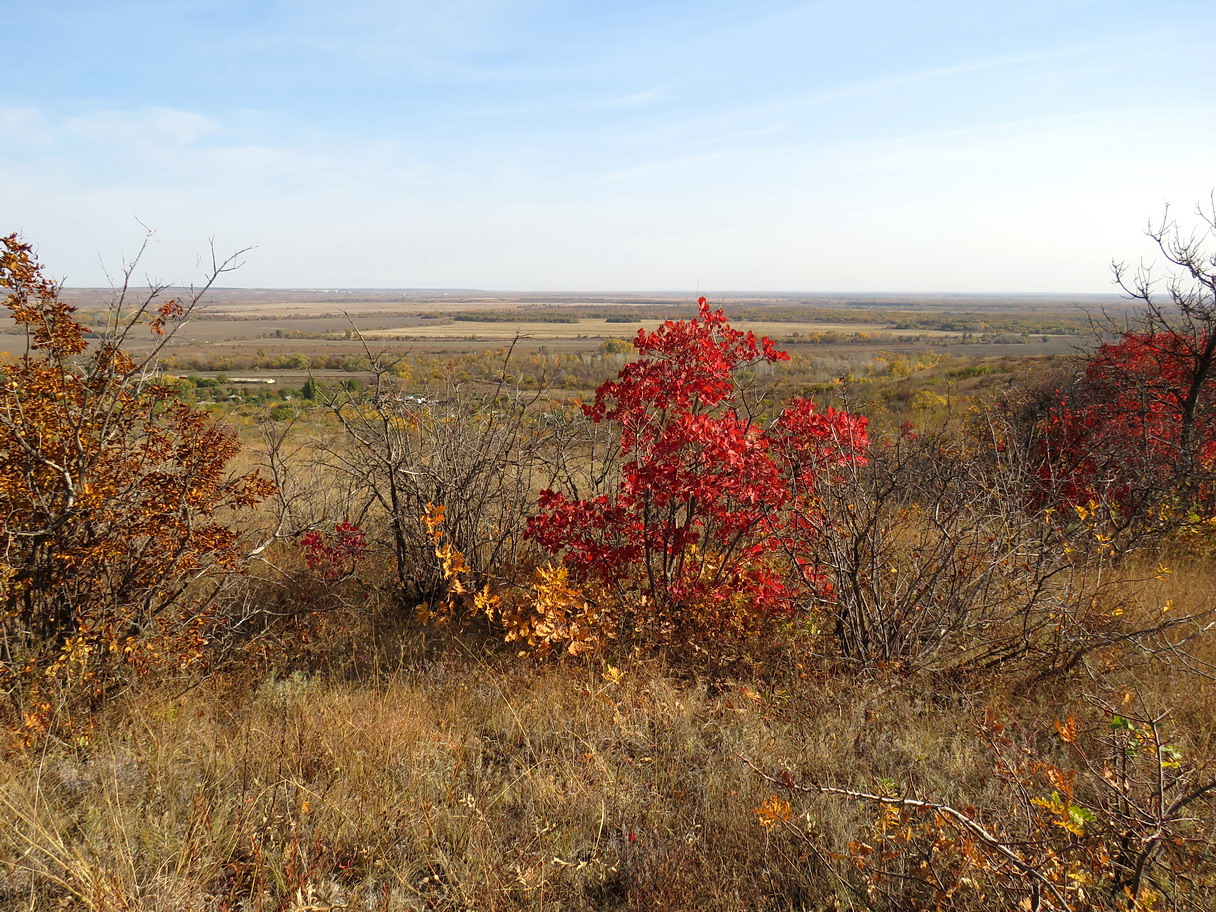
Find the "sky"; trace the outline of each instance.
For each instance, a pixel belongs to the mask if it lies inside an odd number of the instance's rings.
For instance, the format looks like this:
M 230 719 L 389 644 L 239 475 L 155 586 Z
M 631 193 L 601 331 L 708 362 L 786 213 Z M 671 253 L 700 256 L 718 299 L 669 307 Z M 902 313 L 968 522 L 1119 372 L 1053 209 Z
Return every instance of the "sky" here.
M 221 255 L 250 246 L 242 268 L 222 283 L 250 287 L 341 287 L 620 291 L 1110 292 L 1110 260 L 1136 261 L 1154 252 L 1143 231 L 1168 202 L 1184 225 L 1216 186 L 1216 8 L 1211 0 L 631 0 L 43 0 L 9 3 L 0 77 L 0 233 L 16 231 L 35 244 L 49 271 L 74 286 L 103 285 L 154 231 L 138 274 L 165 283 L 200 279 L 213 241 Z

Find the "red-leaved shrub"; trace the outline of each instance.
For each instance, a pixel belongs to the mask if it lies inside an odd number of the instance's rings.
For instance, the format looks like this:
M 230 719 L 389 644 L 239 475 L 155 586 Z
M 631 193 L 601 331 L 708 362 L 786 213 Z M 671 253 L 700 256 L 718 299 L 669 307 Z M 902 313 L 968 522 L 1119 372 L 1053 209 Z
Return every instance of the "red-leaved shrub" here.
M 811 401 L 795 398 L 773 421 L 763 424 L 741 410 L 736 380 L 739 372 L 756 365 L 789 359 L 768 340 L 731 328 L 722 312 L 711 310 L 702 297 L 697 318 L 667 322 L 653 333 L 640 329 L 634 342 L 640 357 L 602 385 L 584 412 L 593 423 L 610 422 L 619 429 L 620 478 L 613 492 L 578 500 L 547 489 L 528 527 L 529 536 L 563 560 L 573 580 L 597 607 L 610 636 L 661 645 L 735 641 L 754 636 L 776 619 L 789 618 L 808 605 L 809 596 L 827 584 L 808 559 L 808 544 L 816 527 L 815 488 L 837 466 L 863 461 L 867 444 L 866 419 L 830 408 L 821 413 Z
M 1200 354 L 1207 349 L 1204 339 L 1173 332 L 1127 333 L 1117 342 L 1104 345 L 1087 363 L 1081 381 L 1068 393 L 1062 392 L 1040 425 L 1041 475 L 1056 485 L 1057 498 L 1073 505 L 1105 504 L 1123 517 L 1160 521 L 1163 510 L 1171 514 L 1208 513 L 1199 502 L 1211 496 L 1210 474 L 1216 454 L 1216 386 L 1197 372 L 1204 368 Z

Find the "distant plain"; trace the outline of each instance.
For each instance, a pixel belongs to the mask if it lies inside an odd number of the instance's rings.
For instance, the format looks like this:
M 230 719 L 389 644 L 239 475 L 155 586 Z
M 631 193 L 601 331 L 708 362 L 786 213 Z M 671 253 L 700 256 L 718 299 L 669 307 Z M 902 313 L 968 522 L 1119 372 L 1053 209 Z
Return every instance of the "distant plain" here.
M 695 313 L 696 293 L 498 293 L 464 290 L 221 289 L 211 291 L 165 352 L 195 363 L 281 354 L 356 356 L 371 352 L 454 355 L 515 345 L 518 352 L 577 353 L 599 351 L 609 339 L 631 340 L 640 328 L 653 329 L 665 319 L 684 319 Z M 711 303 L 724 309 L 733 326 L 771 337 L 784 349 L 810 356 L 925 351 L 975 357 L 1065 355 L 1092 343 L 1091 318 L 1125 311 L 1129 304 L 1114 295 L 883 295 L 729 293 L 710 296 Z M 113 293 L 107 289 L 64 289 L 85 324 L 97 328 Z M 18 330 L 6 317 L 0 331 L 0 350 L 19 351 Z M 252 375 L 293 380 L 297 371 L 253 370 Z M 167 289 L 166 295 L 183 294 L 184 289 Z

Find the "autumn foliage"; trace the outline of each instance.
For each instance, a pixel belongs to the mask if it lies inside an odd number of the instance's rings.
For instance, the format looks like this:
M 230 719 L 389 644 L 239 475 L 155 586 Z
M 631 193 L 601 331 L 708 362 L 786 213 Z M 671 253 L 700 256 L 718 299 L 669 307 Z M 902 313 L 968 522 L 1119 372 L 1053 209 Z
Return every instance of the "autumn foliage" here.
M 178 401 L 170 389 L 149 379 L 119 344 L 136 326 L 159 338 L 186 314 L 176 300 L 115 316 L 113 326 L 94 343 L 37 264 L 30 247 L 11 235 L 0 240 L 0 285 L 7 293 L 4 305 L 25 334 L 25 352 L 0 366 L 0 621 L 4 631 L 2 669 L 9 679 L 40 667 L 83 677 L 104 663 L 158 654 L 180 663 L 197 656 L 205 637 L 209 609 L 193 585 L 212 570 L 235 570 L 243 556 L 240 539 L 228 520 L 232 511 L 248 508 L 266 496 L 271 486 L 255 474 L 231 479 L 226 468 L 240 447 L 233 432 L 203 411 Z
M 1168 514 L 1209 513 L 1204 504 L 1213 494 L 1210 477 L 1216 454 L 1216 397 L 1211 381 L 1202 373 L 1206 339 L 1175 332 L 1125 333 L 1119 341 L 1103 345 L 1087 362 L 1082 376 L 1073 389 L 1060 391 L 1041 424 L 1041 475 L 1056 486 L 1061 500 L 1074 505 L 1106 504 L 1126 519 L 1160 519 Z
M 795 616 L 826 583 L 808 559 L 807 540 L 816 530 L 815 488 L 836 467 L 865 460 L 866 419 L 829 408 L 822 413 L 807 399 L 795 399 L 773 420 L 764 422 L 745 412 L 737 385 L 741 371 L 789 358 L 768 340 L 730 327 L 721 311 L 712 311 L 702 297 L 695 319 L 667 322 L 653 333 L 640 329 L 634 343 L 640 357 L 599 388 L 583 412 L 592 422 L 613 424 L 619 432 L 619 479 L 612 491 L 580 500 L 551 489 L 540 495 L 540 512 L 529 521 L 528 535 L 562 560 L 573 582 L 582 587 L 610 626 L 607 635 L 663 644 L 721 642 L 747 639 L 777 619 Z
M 300 544 L 306 567 L 328 580 L 336 580 L 352 573 L 365 558 L 367 549 L 366 537 L 362 529 L 353 523 L 343 521 L 335 524 L 332 533 L 321 530 L 310 530 L 301 537 Z

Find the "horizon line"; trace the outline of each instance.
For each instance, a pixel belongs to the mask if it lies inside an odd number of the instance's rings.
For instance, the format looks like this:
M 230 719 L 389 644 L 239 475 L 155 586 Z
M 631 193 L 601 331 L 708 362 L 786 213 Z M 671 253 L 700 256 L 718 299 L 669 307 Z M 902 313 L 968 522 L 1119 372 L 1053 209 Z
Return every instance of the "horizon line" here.
M 362 286 L 224 286 L 212 285 L 208 292 L 305 292 L 324 293 L 367 292 L 425 294 L 498 295 L 525 296 L 529 295 L 618 296 L 660 295 L 671 297 L 688 297 L 693 301 L 704 296 L 712 302 L 714 295 L 743 296 L 772 296 L 789 297 L 802 296 L 875 298 L 880 297 L 967 297 L 1106 298 L 1133 302 L 1126 295 L 1118 292 L 1038 291 L 994 291 L 820 290 L 722 289 L 707 292 L 675 289 L 520 289 L 456 287 Z M 60 290 L 71 292 L 113 292 L 120 289 L 104 286 L 63 286 Z M 190 290 L 190 285 L 171 284 L 158 287 L 165 291 Z

